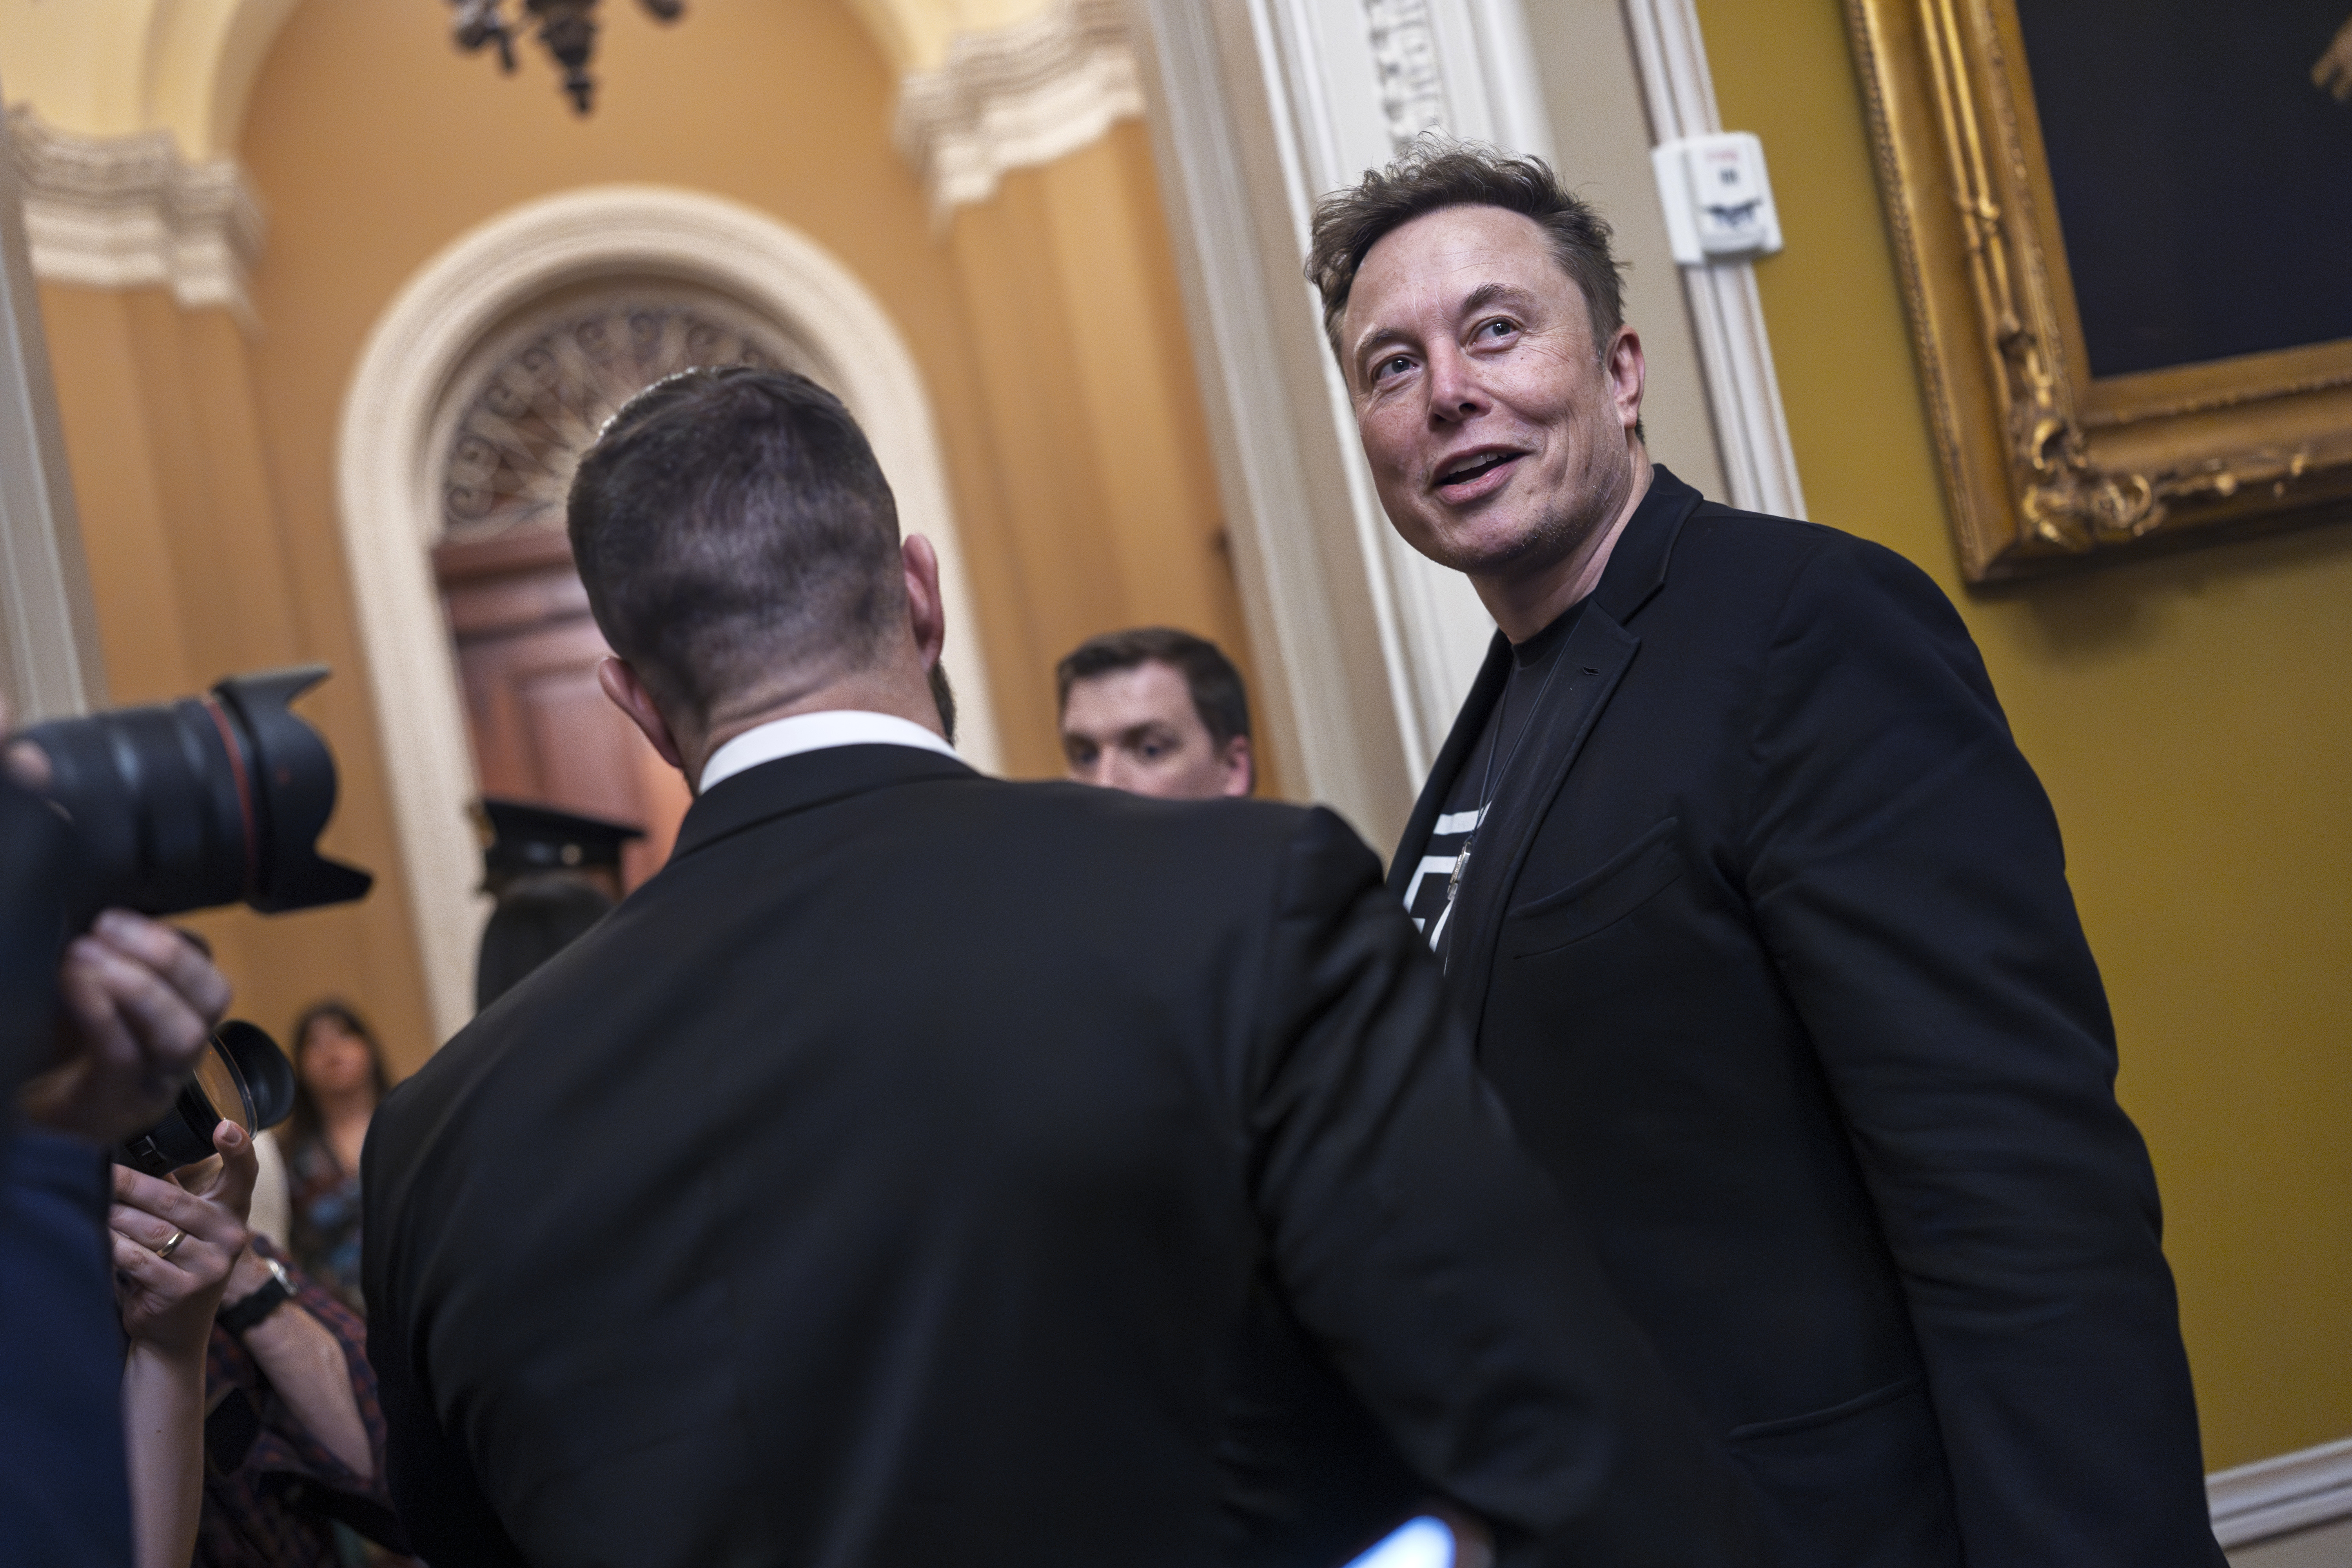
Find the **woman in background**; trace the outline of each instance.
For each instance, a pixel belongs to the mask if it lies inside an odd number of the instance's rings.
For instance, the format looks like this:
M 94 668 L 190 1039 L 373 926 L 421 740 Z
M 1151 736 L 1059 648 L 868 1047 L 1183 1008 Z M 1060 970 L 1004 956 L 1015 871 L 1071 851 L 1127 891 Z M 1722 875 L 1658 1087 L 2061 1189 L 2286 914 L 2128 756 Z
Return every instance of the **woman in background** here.
M 292 1257 L 305 1272 L 358 1311 L 363 1310 L 360 1281 L 361 1219 L 360 1157 L 370 1119 L 390 1086 L 380 1047 L 367 1025 L 344 1003 L 329 999 L 306 1009 L 292 1032 L 297 1083 L 293 1112 L 278 1132 L 287 1168 L 290 1195 L 289 1235 Z

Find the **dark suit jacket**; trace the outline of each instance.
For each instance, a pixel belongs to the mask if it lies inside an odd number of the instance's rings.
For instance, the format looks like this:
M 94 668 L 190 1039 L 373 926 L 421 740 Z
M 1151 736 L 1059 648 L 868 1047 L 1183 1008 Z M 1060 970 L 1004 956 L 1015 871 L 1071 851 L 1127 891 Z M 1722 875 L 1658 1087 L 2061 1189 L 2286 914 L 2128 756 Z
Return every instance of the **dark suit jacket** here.
M 1475 1028 L 1479 1061 L 1591 1235 L 1636 1321 L 1764 1487 L 1785 1564 L 1866 1565 L 2219 1564 L 2205 1513 L 2196 1421 L 2147 1155 L 2111 1091 L 2116 1057 L 2102 986 L 2071 900 L 2052 808 L 2015 745 L 1963 623 L 1926 575 L 1892 552 L 1832 530 L 1716 506 L 1661 468 L 1563 649 L 1562 677 L 1481 831 L 1472 867 L 1507 878 L 1486 921 L 1457 932 L 1448 980 Z M 1391 883 L 1402 885 L 1508 674 L 1498 636 L 1407 829 Z
M 396 1500 L 420 1554 L 440 1568 L 482 1563 L 725 1565 L 1338 1563 L 1434 1487 L 1496 1521 L 1528 1562 L 1741 1563 L 1739 1479 L 1609 1296 L 1547 1182 L 1519 1151 L 1372 856 L 1330 815 L 1259 804 L 1171 805 L 1066 785 L 1002 784 L 919 750 L 861 745 L 785 758 L 723 782 L 693 805 L 670 864 L 601 925 L 480 1016 L 381 1108 L 366 1145 L 365 1285 Z

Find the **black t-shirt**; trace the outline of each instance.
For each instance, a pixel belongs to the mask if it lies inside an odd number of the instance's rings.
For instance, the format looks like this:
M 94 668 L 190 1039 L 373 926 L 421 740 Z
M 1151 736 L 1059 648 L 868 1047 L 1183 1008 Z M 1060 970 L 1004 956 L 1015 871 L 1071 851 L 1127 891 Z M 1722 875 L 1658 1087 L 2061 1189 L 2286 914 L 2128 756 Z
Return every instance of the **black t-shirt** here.
M 1504 691 L 1449 790 L 1444 808 L 1421 852 L 1404 898 L 1410 914 L 1441 959 L 1449 958 L 1452 933 L 1463 917 L 1463 905 L 1494 895 L 1492 860 L 1473 853 L 1454 899 L 1447 895 L 1457 861 L 1490 806 L 1495 788 L 1525 761 L 1527 732 L 1541 704 L 1559 688 L 1549 679 L 1586 601 L 1579 600 L 1535 635 L 1512 647 L 1514 666 Z

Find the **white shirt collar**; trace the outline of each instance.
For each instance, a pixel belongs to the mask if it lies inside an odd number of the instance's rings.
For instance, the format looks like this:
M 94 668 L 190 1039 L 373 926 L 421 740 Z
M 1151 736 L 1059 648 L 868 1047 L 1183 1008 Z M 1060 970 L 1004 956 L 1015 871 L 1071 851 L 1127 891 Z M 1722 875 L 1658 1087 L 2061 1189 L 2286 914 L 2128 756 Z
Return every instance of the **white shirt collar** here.
M 799 714 L 768 721 L 732 738 L 709 757 L 699 780 L 699 790 L 707 793 L 720 782 L 756 765 L 803 752 L 855 744 L 890 744 L 931 751 L 954 759 L 956 752 L 934 732 L 905 718 L 870 710 L 841 710 Z

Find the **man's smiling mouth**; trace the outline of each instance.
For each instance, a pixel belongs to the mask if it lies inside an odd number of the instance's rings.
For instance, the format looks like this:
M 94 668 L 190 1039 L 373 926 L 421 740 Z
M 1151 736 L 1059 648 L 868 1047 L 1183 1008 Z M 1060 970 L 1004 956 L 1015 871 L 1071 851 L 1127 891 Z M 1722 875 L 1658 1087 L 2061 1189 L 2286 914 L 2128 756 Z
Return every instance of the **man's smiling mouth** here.
M 1442 491 L 1454 490 L 1473 484 L 1503 467 L 1517 460 L 1522 454 L 1510 451 L 1490 452 L 1472 455 L 1458 460 L 1441 472 L 1434 487 Z

